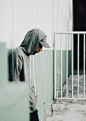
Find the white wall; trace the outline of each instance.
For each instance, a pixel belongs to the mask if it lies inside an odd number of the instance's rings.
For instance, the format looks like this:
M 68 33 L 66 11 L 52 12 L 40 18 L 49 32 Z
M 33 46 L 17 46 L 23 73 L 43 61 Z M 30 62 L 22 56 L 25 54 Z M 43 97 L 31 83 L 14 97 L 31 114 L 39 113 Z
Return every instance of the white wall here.
M 47 35 L 48 37 L 48 41 L 51 47 L 52 47 L 52 33 L 53 35 L 52 28 L 52 0 L 10 0 L 8 1 L 4 0 L 0 0 L 0 29 L 1 35 L 0 42 L 6 42 L 7 46 L 7 47 L 11 48 L 12 47 L 14 48 L 19 46 L 23 39 L 26 33 L 30 30 L 34 28 L 38 28 L 43 30 Z
M 11 48 L 12 44 L 12 0 L 7 0 L 9 1 L 3 0 L 4 1 L 0 0 L 0 42 L 4 42 L 8 45 L 6 46 L 10 46 Z
M 71 0 L 54 0 L 54 31 L 55 33 L 62 32 L 68 32 L 72 30 L 72 27 L 71 22 L 72 18 L 71 15 L 72 17 L 71 10 Z M 57 41 L 57 45 L 56 45 L 58 50 L 60 50 L 62 47 L 62 50 L 66 50 L 67 48 L 67 43 L 66 39 L 67 41 L 67 36 L 65 35 L 61 35 L 61 37 L 56 37 Z M 68 39 L 68 49 L 71 49 L 71 36 L 69 36 Z
M 4 0 L 0 0 L 0 36 L 1 34 L 0 42 L 5 42 L 7 46 L 7 47 L 12 48 L 18 47 L 22 41 L 26 33 L 30 30 L 34 28 L 38 28 L 41 29 L 47 34 L 48 38 L 48 43 L 50 44 L 51 48 L 53 48 L 54 34 L 55 32 L 64 31 L 68 31 L 71 29 L 70 24 L 70 12 L 71 0 L 35 0 L 10 0 L 8 1 Z M 65 49 L 66 47 L 67 46 L 63 44 L 63 47 L 61 48 Z M 66 43 L 66 41 L 64 38 L 63 43 Z M 59 44 L 58 45 L 59 47 Z
M 70 6 L 69 8 L 70 4 L 70 0 L 63 0 L 65 1 L 61 0 L 58 0 L 58 1 L 57 5 L 58 4 L 57 8 L 58 8 L 57 12 L 58 18 L 58 23 L 57 21 L 58 25 L 57 23 L 58 27 L 57 25 L 57 31 L 69 31 L 69 12 Z

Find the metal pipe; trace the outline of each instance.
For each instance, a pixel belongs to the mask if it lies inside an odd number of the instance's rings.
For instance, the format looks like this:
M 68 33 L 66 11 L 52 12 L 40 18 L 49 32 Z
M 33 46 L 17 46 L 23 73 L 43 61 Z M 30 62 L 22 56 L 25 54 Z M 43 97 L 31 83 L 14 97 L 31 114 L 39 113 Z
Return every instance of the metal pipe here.
M 58 100 L 66 100 L 71 99 L 71 100 L 75 99 L 82 100 L 86 100 L 86 98 L 58 98 Z
M 54 35 L 54 99 L 56 99 L 56 40 L 55 42 L 56 38 L 55 33 Z
M 78 99 L 79 97 L 79 33 L 78 36 L 78 53 L 77 51 L 78 55 Z
M 68 32 L 59 32 L 54 34 L 86 34 L 86 32 L 82 31 L 84 32 L 75 31 L 72 31 Z
M 60 68 L 58 66 L 57 71 L 57 104 L 58 102 L 58 97 L 59 85 L 59 80 Z
M 73 97 L 73 33 L 72 35 L 72 99 Z
M 84 62 L 83 67 L 84 65 L 83 69 L 84 67 L 84 89 L 83 87 L 84 91 L 83 89 L 84 95 L 84 99 L 85 97 L 85 33 L 84 35 Z
M 62 39 L 60 39 L 61 45 L 60 44 L 61 48 L 61 99 L 62 97 L 62 45 L 61 47 L 62 43 Z
M 68 33 L 67 35 L 67 44 L 66 57 L 66 98 L 68 98 Z

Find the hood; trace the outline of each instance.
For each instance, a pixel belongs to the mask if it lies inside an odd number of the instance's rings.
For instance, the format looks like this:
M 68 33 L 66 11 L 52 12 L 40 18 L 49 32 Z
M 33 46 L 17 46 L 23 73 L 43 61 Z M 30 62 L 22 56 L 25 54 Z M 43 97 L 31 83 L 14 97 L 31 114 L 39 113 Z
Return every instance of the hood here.
M 33 29 L 29 31 L 28 31 L 26 35 L 25 36 L 25 37 L 23 41 L 20 45 L 21 48 L 22 46 L 23 51 L 28 54 L 31 55 L 32 55 L 36 47 L 40 41 L 46 37 L 48 36 L 41 30 L 39 29 Z

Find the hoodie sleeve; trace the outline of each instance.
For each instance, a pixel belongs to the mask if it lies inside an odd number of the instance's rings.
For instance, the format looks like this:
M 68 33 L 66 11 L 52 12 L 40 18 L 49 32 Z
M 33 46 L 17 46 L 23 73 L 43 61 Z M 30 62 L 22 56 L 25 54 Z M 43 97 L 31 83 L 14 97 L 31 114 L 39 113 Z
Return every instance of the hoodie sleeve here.
M 9 61 L 10 65 L 9 63 L 9 80 L 12 81 L 20 81 L 20 75 L 22 68 L 22 58 L 14 51 L 13 51 L 10 56 L 9 59 L 10 63 Z

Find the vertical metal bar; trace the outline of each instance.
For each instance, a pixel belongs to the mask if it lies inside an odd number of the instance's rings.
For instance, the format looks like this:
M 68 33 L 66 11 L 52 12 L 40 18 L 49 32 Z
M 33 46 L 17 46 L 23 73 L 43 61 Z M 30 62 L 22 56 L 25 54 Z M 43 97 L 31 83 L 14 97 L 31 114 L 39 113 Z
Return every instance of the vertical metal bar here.
M 66 45 L 67 43 L 66 55 L 66 98 L 68 98 L 68 34 L 66 35 L 67 37 L 67 42 Z
M 56 99 L 56 42 L 55 33 L 54 36 L 54 99 Z
M 62 34 L 60 34 L 60 36 L 61 40 L 60 38 L 61 46 L 60 44 L 61 50 L 61 99 L 62 97 Z
M 72 35 L 72 99 L 73 97 L 73 33 Z
M 78 34 L 78 99 L 79 97 L 79 32 Z
M 71 29 L 73 30 L 73 25 L 74 21 L 73 16 L 73 6 L 74 8 L 73 4 L 73 0 L 71 0 L 71 10 L 72 16 L 71 21 L 72 19 L 72 25 Z
M 85 33 L 84 36 L 84 43 L 83 41 L 84 45 L 84 62 L 83 67 L 84 65 L 83 69 L 84 67 L 84 91 L 83 89 L 84 95 L 84 99 L 85 97 Z

